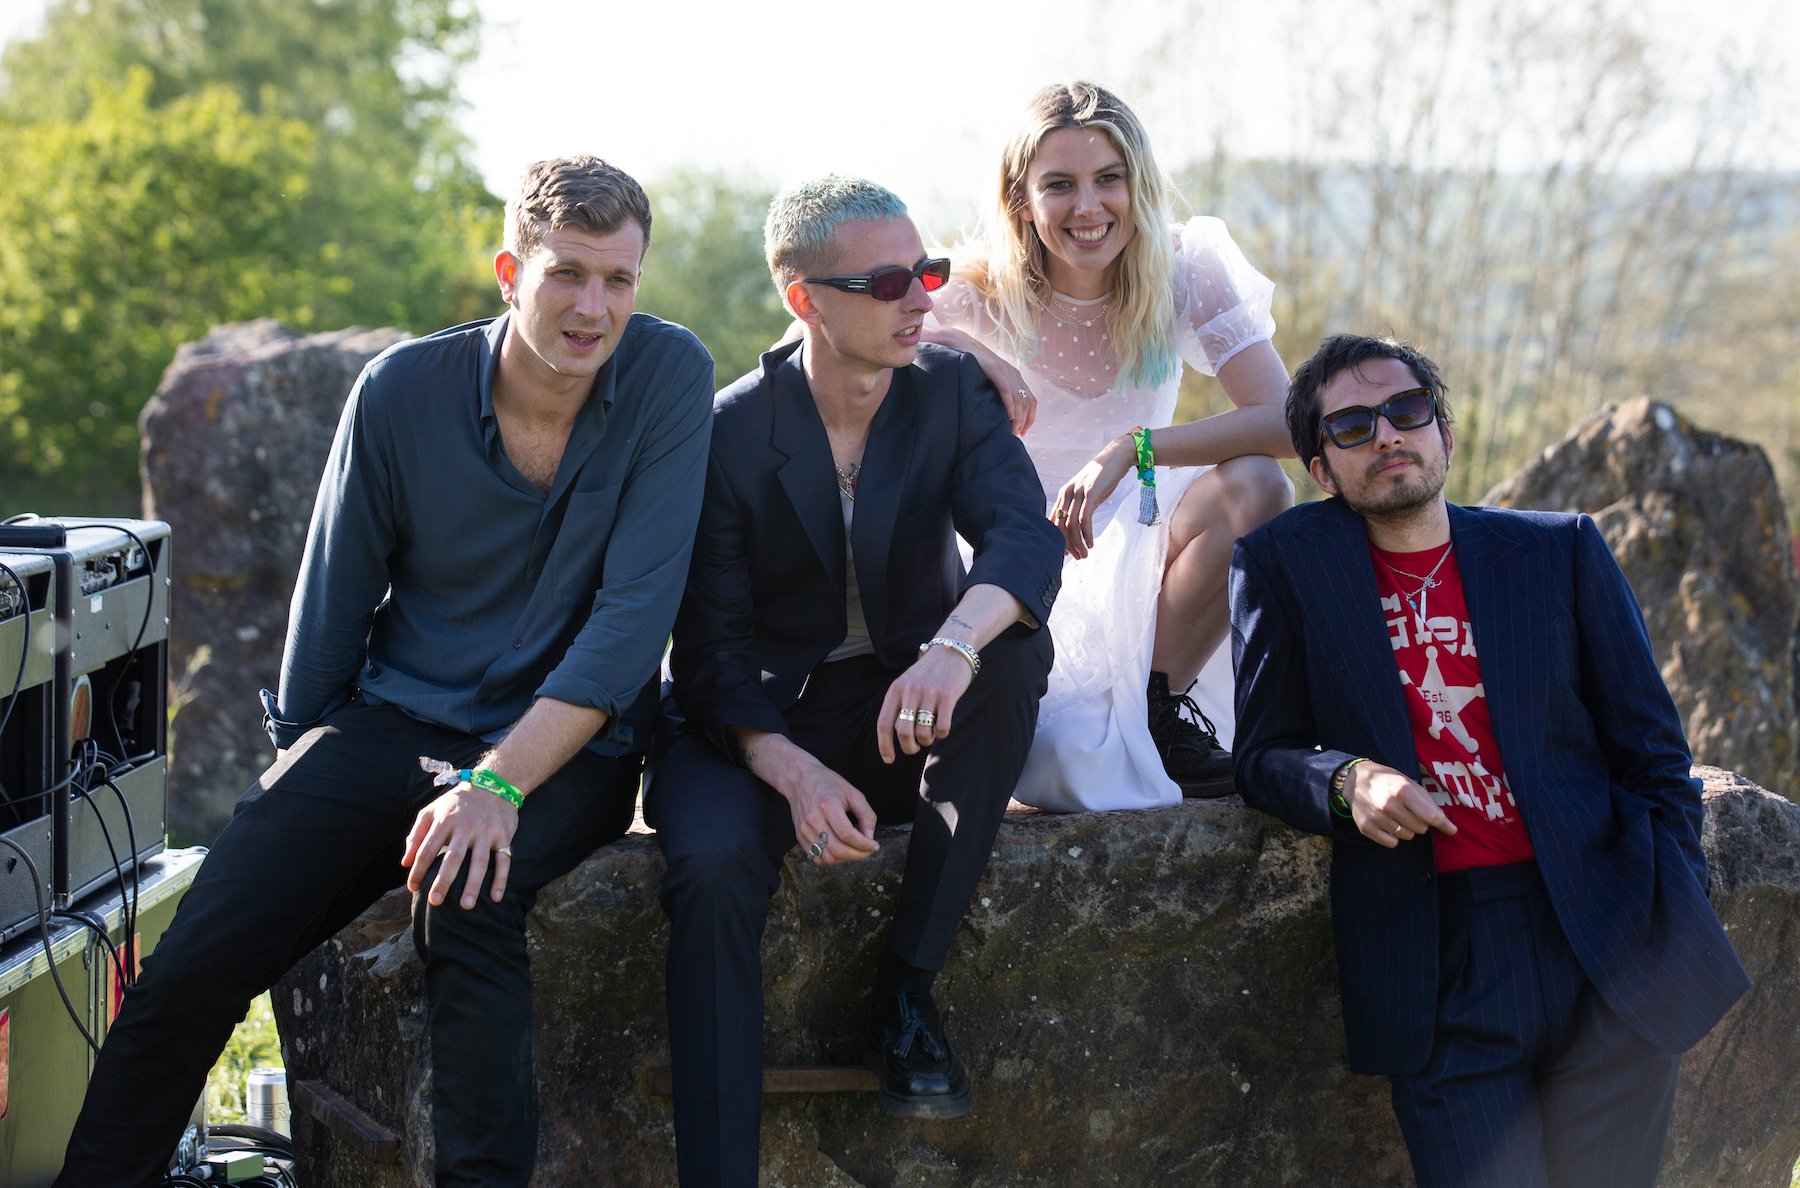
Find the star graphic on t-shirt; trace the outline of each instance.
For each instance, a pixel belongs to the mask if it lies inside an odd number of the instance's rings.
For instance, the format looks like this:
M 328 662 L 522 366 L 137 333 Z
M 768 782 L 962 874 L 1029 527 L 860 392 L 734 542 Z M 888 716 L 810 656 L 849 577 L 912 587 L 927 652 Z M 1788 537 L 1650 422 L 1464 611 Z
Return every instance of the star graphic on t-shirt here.
M 1437 663 L 1438 648 L 1429 645 L 1426 649 L 1427 665 L 1422 681 L 1415 684 L 1406 672 L 1400 672 L 1402 684 L 1415 689 L 1430 711 L 1428 731 L 1433 739 L 1441 739 L 1445 726 L 1470 755 L 1478 755 L 1478 745 L 1461 722 L 1460 711 L 1472 700 L 1485 696 L 1483 685 L 1465 686 L 1450 686 L 1446 684 Z

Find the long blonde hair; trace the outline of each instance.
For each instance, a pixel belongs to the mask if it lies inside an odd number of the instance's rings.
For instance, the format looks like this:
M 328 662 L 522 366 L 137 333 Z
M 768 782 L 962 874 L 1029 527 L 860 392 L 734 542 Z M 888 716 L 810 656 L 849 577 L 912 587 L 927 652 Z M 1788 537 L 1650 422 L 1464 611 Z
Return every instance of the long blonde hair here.
M 1157 386 L 1177 373 L 1173 297 L 1173 249 L 1168 212 L 1170 185 L 1155 161 L 1146 132 L 1135 114 L 1116 95 L 1094 83 L 1079 81 L 1045 87 L 1032 98 L 1021 121 L 1002 152 L 996 208 L 988 218 L 987 249 L 965 270 L 998 317 L 1016 358 L 1027 361 L 1038 351 L 1036 324 L 1050 296 L 1045 244 L 1026 215 L 1029 204 L 1025 175 L 1045 136 L 1058 128 L 1103 128 L 1127 164 L 1134 233 L 1116 262 L 1111 327 L 1119 372 L 1137 386 Z

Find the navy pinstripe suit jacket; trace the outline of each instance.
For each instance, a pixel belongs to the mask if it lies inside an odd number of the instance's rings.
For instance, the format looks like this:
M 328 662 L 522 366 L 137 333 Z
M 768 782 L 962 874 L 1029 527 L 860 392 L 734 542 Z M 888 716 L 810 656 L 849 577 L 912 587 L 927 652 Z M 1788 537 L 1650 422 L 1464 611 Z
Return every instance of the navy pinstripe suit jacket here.
M 1596 526 L 1588 516 L 1450 506 L 1450 520 L 1494 731 L 1507 777 L 1561 925 L 1590 981 L 1613 1009 L 1646 1039 L 1671 1052 L 1685 1051 L 1707 1032 L 1749 985 L 1706 895 L 1708 876 L 1701 844 L 1702 804 L 1680 720 L 1657 668 L 1638 604 Z M 1360 754 L 1409 774 L 1419 769 L 1361 518 L 1339 498 L 1294 508 L 1237 543 L 1230 580 L 1233 652 L 1237 676 L 1236 774 L 1245 800 L 1297 827 L 1334 838 L 1331 900 L 1350 1066 L 1363 1073 L 1411 1073 L 1421 1069 L 1431 1049 L 1438 978 L 1438 901 L 1430 836 L 1387 849 L 1363 838 L 1328 809 L 1328 780 L 1340 763 Z

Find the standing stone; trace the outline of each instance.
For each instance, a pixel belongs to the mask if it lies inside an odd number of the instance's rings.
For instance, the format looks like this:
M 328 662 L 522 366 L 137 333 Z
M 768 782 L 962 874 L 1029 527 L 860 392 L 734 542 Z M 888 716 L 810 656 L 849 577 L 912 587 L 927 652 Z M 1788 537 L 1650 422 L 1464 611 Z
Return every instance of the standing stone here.
M 936 991 L 974 1081 L 975 1109 L 963 1119 L 915 1122 L 880 1116 L 871 1092 L 765 1095 L 761 1171 L 763 1188 L 1107 1188 L 1311 1185 L 1405 1188 L 1414 1182 L 1383 1079 L 1348 1072 L 1327 894 L 1330 845 L 1226 798 L 1139 812 L 1064 814 L 1009 812 Z M 668 1062 L 663 970 L 668 931 L 656 897 L 664 863 L 653 839 L 637 834 L 600 850 L 544 892 L 529 920 L 540 1106 L 538 1188 L 601 1184 L 622 1188 L 675 1188 L 671 1101 L 650 1089 L 650 1071 Z M 1684 1061 L 1661 1188 L 1786 1188 L 1800 1148 L 1800 1027 L 1800 807 L 1725 771 L 1701 767 L 1714 902 L 1754 986 Z M 306 1108 L 296 1106 L 294 1132 L 307 1188 L 423 1188 L 432 1183 L 431 1076 L 422 982 L 403 889 L 390 894 L 293 968 L 272 994 L 293 1098 L 319 1085 L 400 1137 L 398 1162 L 375 1164 Z M 793 853 L 784 865 L 763 945 L 767 1060 L 772 1067 L 859 1064 L 869 983 L 904 866 L 911 827 L 882 830 L 880 851 L 864 862 L 818 868 Z
M 1598 522 L 1643 607 L 1659 664 L 1683 718 L 1696 761 L 1734 770 L 1787 798 L 1800 801 L 1800 637 L 1800 599 L 1784 508 L 1767 455 L 1754 445 L 1700 429 L 1665 405 L 1641 399 L 1597 410 L 1515 476 L 1491 490 L 1482 502 L 1507 507 L 1589 512 Z
M 216 327 L 201 342 L 182 345 L 140 418 L 146 515 L 171 524 L 174 564 L 170 659 L 174 719 L 169 783 L 171 831 L 180 843 L 208 843 L 228 819 L 233 802 L 272 757 L 262 728 L 258 689 L 275 686 L 284 639 L 288 606 L 320 474 L 347 393 L 364 362 L 407 335 L 397 330 L 350 330 L 304 337 L 270 319 Z

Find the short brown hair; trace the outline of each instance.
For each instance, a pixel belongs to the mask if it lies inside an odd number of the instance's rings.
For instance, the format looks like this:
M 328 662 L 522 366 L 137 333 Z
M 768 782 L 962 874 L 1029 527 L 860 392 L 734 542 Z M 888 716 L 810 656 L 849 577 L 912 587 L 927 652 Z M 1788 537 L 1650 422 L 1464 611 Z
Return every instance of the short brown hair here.
M 592 154 L 540 160 L 526 167 L 516 194 L 505 207 L 505 248 L 521 259 L 527 258 L 539 247 L 548 231 L 569 227 L 604 236 L 618 231 L 628 219 L 636 221 L 643 230 L 646 250 L 649 244 L 652 218 L 648 198 L 637 180 Z

